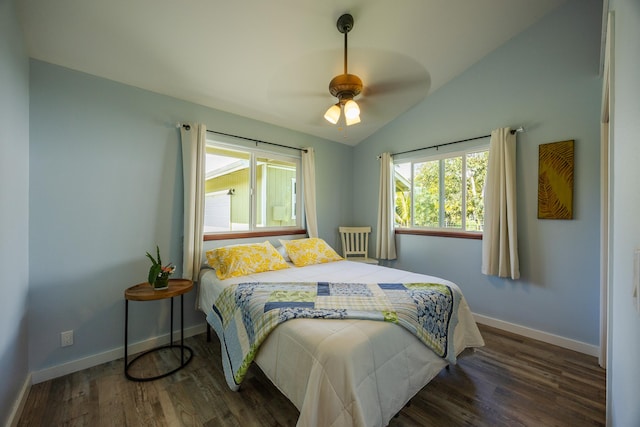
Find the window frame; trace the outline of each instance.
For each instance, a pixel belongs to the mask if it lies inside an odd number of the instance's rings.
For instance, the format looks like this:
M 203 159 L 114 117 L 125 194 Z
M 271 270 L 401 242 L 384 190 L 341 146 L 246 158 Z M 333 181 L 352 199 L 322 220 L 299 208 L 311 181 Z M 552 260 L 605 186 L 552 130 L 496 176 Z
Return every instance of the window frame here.
M 237 239 L 255 237 L 262 237 L 286 235 L 306 234 L 304 219 L 303 186 L 299 185 L 303 180 L 301 153 L 291 154 L 291 148 L 272 147 L 267 148 L 257 147 L 257 144 L 229 136 L 222 136 L 217 135 L 207 135 L 206 146 L 237 151 L 249 154 L 249 230 L 230 230 L 211 232 L 203 232 L 203 241 Z M 258 159 L 263 157 L 294 163 L 296 168 L 295 179 L 296 185 L 296 213 L 295 218 L 296 224 L 291 226 L 271 226 L 257 227 L 256 222 L 258 205 L 257 200 L 260 189 L 256 182 Z M 207 192 L 203 197 L 207 198 Z
M 438 184 L 441 189 L 444 185 L 444 179 L 443 168 L 445 159 L 459 157 L 463 158 L 461 174 L 466 177 L 467 156 L 469 154 L 481 152 L 489 152 L 490 143 L 488 142 L 469 144 L 462 148 L 443 150 L 436 154 L 415 154 L 399 156 L 394 156 L 393 162 L 394 168 L 394 194 L 395 194 L 396 173 L 395 168 L 395 164 L 410 163 L 411 177 L 410 181 L 411 191 L 411 203 L 410 207 L 411 215 L 411 225 L 408 227 L 398 227 L 395 221 L 396 196 L 394 195 L 394 234 L 400 234 L 460 238 L 481 240 L 483 237 L 483 231 L 466 230 L 462 229 L 438 227 L 422 227 L 414 225 L 414 185 L 413 181 L 414 177 L 414 164 L 432 161 L 439 161 L 439 167 L 440 171 Z M 467 203 L 466 178 L 463 182 L 463 187 L 461 204 L 462 212 L 461 216 L 463 224 L 466 226 L 467 214 Z M 445 197 L 444 191 L 440 191 L 439 199 L 441 208 Z M 439 218 L 440 224 L 443 218 L 440 213 Z

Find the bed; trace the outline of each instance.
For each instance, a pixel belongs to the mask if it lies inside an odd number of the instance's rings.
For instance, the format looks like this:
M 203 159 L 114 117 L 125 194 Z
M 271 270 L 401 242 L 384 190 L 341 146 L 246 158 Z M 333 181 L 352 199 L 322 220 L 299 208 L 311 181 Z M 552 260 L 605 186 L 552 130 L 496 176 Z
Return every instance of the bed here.
M 370 320 L 366 317 L 337 319 L 295 318 L 279 323 L 260 344 L 252 359 L 272 382 L 300 411 L 297 426 L 385 426 L 409 401 L 422 388 L 465 349 L 485 345 L 466 301 L 461 295 L 455 307 L 446 355 L 438 354 L 408 329 L 395 322 Z M 262 266 L 255 271 L 243 271 L 231 277 L 221 279 L 215 268 L 204 267 L 200 274 L 197 302 L 198 308 L 206 314 L 208 323 L 216 331 L 222 347 L 225 376 L 230 389 L 237 390 L 240 385 L 225 355 L 229 350 L 229 339 L 219 319 L 223 295 L 240 286 L 263 286 L 284 284 L 338 284 L 356 287 L 374 284 L 426 283 L 443 285 L 458 292 L 458 286 L 444 279 L 380 266 L 343 260 L 336 254 L 329 262 L 313 256 L 302 266 L 296 266 L 282 249 L 278 248 L 284 255 L 285 268 L 278 260 L 279 267 Z M 249 260 L 265 259 L 254 254 L 245 257 L 244 264 Z M 212 264 L 222 271 L 220 264 Z M 269 248 L 270 257 L 274 249 Z

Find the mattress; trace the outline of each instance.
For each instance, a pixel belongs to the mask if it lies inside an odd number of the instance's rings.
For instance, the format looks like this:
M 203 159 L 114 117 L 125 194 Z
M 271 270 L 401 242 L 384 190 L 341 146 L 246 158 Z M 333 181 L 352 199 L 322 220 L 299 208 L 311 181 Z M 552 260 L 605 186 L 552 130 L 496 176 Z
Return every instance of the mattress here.
M 378 321 L 354 319 L 292 319 L 278 326 L 262 344 L 254 361 L 270 380 L 301 411 L 297 426 L 383 426 L 407 404 L 409 400 L 446 366 L 447 362 L 439 357 L 410 332 L 396 324 Z M 205 268 L 201 271 L 197 307 L 208 316 L 212 313 L 213 303 L 225 287 L 231 284 L 247 282 L 296 282 L 389 283 L 424 282 L 445 284 L 457 288 L 454 283 L 441 278 L 347 260 L 260 273 L 223 280 L 217 278 L 214 270 Z M 479 347 L 484 343 L 464 296 L 459 304 L 453 341 L 456 355 L 469 347 Z

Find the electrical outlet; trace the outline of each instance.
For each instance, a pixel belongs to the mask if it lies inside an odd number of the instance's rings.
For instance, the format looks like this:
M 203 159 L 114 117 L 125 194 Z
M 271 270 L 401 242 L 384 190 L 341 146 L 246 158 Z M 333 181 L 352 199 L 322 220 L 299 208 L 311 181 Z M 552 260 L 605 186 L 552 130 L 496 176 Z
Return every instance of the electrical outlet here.
M 64 347 L 73 345 L 73 329 L 69 331 L 61 332 L 61 347 Z

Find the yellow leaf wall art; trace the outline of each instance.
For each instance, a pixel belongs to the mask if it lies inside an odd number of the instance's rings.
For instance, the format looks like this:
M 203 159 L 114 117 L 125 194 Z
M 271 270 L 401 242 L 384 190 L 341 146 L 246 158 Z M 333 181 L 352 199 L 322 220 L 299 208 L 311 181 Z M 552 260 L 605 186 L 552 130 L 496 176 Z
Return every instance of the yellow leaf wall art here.
M 574 140 L 570 140 L 539 145 L 538 204 L 538 219 L 573 219 L 573 194 L 574 172 Z

